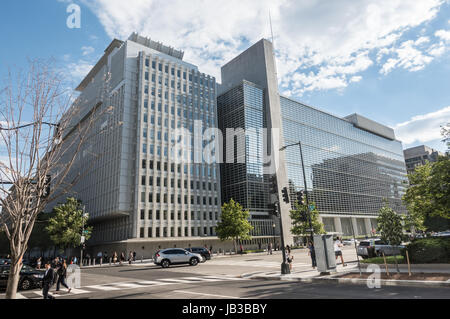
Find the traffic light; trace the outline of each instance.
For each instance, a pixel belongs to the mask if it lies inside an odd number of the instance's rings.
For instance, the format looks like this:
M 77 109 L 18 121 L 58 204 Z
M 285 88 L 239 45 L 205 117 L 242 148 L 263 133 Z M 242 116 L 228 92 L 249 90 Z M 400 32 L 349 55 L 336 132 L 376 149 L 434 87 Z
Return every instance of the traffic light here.
M 278 188 L 277 179 L 276 175 L 272 175 L 270 178 L 269 183 L 269 188 L 270 194 L 277 194 L 278 196 Z
M 300 191 L 296 193 L 297 197 L 297 201 L 299 205 L 304 205 L 304 191 Z
M 276 203 L 270 204 L 268 206 L 271 212 L 271 214 L 277 217 L 279 217 L 278 202 L 274 202 Z
M 44 191 L 42 195 L 43 198 L 48 198 L 50 193 L 51 177 L 50 175 L 46 175 L 45 182 L 44 188 L 45 187 Z
M 287 187 L 285 187 L 284 189 L 283 187 L 282 193 L 284 202 L 286 203 L 290 203 L 289 195 L 289 191 Z

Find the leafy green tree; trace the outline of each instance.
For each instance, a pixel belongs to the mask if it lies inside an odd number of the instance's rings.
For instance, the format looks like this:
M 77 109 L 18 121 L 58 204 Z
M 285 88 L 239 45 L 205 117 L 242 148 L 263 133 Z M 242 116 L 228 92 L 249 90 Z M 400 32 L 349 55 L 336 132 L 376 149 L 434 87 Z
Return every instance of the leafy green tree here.
M 237 252 L 237 242 L 240 240 L 250 240 L 251 238 L 250 234 L 253 229 L 249 221 L 250 215 L 249 210 L 244 210 L 242 206 L 238 203 L 231 199 L 229 203 L 225 203 L 222 207 L 221 220 L 217 225 L 216 232 L 218 236 L 221 241 L 233 240 L 234 244 L 235 251 Z
M 439 157 L 438 162 L 432 163 L 427 163 L 424 165 L 416 167 L 415 171 L 409 175 L 410 185 L 403 199 L 406 202 L 409 213 L 409 219 L 416 228 L 420 230 L 435 231 L 439 231 L 444 230 L 450 219 L 450 156 Z
M 90 238 L 93 228 L 86 225 L 89 217 L 83 217 L 83 211 L 81 208 L 81 203 L 74 198 L 68 198 L 66 203 L 59 205 L 54 208 L 54 217 L 49 219 L 49 224 L 46 229 L 50 235 L 51 240 L 60 248 L 76 247 L 80 245 L 81 239 L 81 234 L 84 226 L 86 241 Z
M 446 123 L 446 125 L 445 126 L 441 126 L 441 133 L 443 137 L 442 143 L 443 142 L 446 144 L 447 148 L 447 152 L 450 153 L 450 123 Z
M 308 216 L 308 206 L 305 204 L 301 205 L 297 202 L 295 205 L 295 209 L 290 211 L 290 215 L 292 222 L 293 226 L 290 231 L 295 235 L 301 236 L 302 235 L 306 235 L 310 233 L 308 230 L 310 229 L 309 221 Z M 319 213 L 314 202 L 312 204 L 315 208 L 310 211 L 311 217 L 311 221 L 312 227 L 314 231 L 314 234 L 326 234 L 323 223 L 320 222 L 319 217 Z
M 392 245 L 400 245 L 402 241 L 403 233 L 402 217 L 389 207 L 387 201 L 385 206 L 380 209 L 377 221 L 378 224 L 377 229 L 381 235 L 381 239 L 386 242 Z

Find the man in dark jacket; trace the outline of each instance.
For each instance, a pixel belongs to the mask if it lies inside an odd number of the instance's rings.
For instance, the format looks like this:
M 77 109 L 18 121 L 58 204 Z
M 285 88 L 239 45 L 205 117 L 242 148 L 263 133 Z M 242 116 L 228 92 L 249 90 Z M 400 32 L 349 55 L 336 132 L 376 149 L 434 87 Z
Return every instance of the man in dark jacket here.
M 42 280 L 43 294 L 43 298 L 46 299 L 54 299 L 54 297 L 48 293 L 51 287 L 53 286 L 55 277 L 55 272 L 50 263 L 48 261 L 45 265 L 46 270 L 44 276 Z

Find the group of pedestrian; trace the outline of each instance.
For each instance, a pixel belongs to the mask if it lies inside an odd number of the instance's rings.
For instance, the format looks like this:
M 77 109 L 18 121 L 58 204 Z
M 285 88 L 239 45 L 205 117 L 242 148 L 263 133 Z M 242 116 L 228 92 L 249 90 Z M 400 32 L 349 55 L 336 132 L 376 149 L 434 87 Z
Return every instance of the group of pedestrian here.
M 52 261 L 47 261 L 45 264 L 45 271 L 44 276 L 42 280 L 43 298 L 46 299 L 54 299 L 55 297 L 49 293 L 50 290 L 56 281 L 56 294 L 60 291 L 61 286 L 65 287 L 70 294 L 71 288 L 66 284 L 67 272 L 67 264 L 66 260 L 57 257 Z

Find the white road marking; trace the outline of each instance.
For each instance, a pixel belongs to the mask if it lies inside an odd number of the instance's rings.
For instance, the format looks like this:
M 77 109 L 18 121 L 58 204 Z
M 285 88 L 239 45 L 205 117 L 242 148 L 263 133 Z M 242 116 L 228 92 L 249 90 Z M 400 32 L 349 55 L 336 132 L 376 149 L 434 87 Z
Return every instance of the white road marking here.
M 246 299 L 244 298 L 236 297 L 232 296 L 228 296 L 212 294 L 200 293 L 187 291 L 177 290 L 172 292 L 176 293 L 187 294 L 196 295 L 200 295 L 210 297 L 214 297 L 230 299 Z
M 99 290 L 108 291 L 112 291 L 121 290 L 121 288 L 116 287 L 112 286 L 102 285 L 96 285 L 92 286 L 88 286 L 84 288 L 86 288 Z

